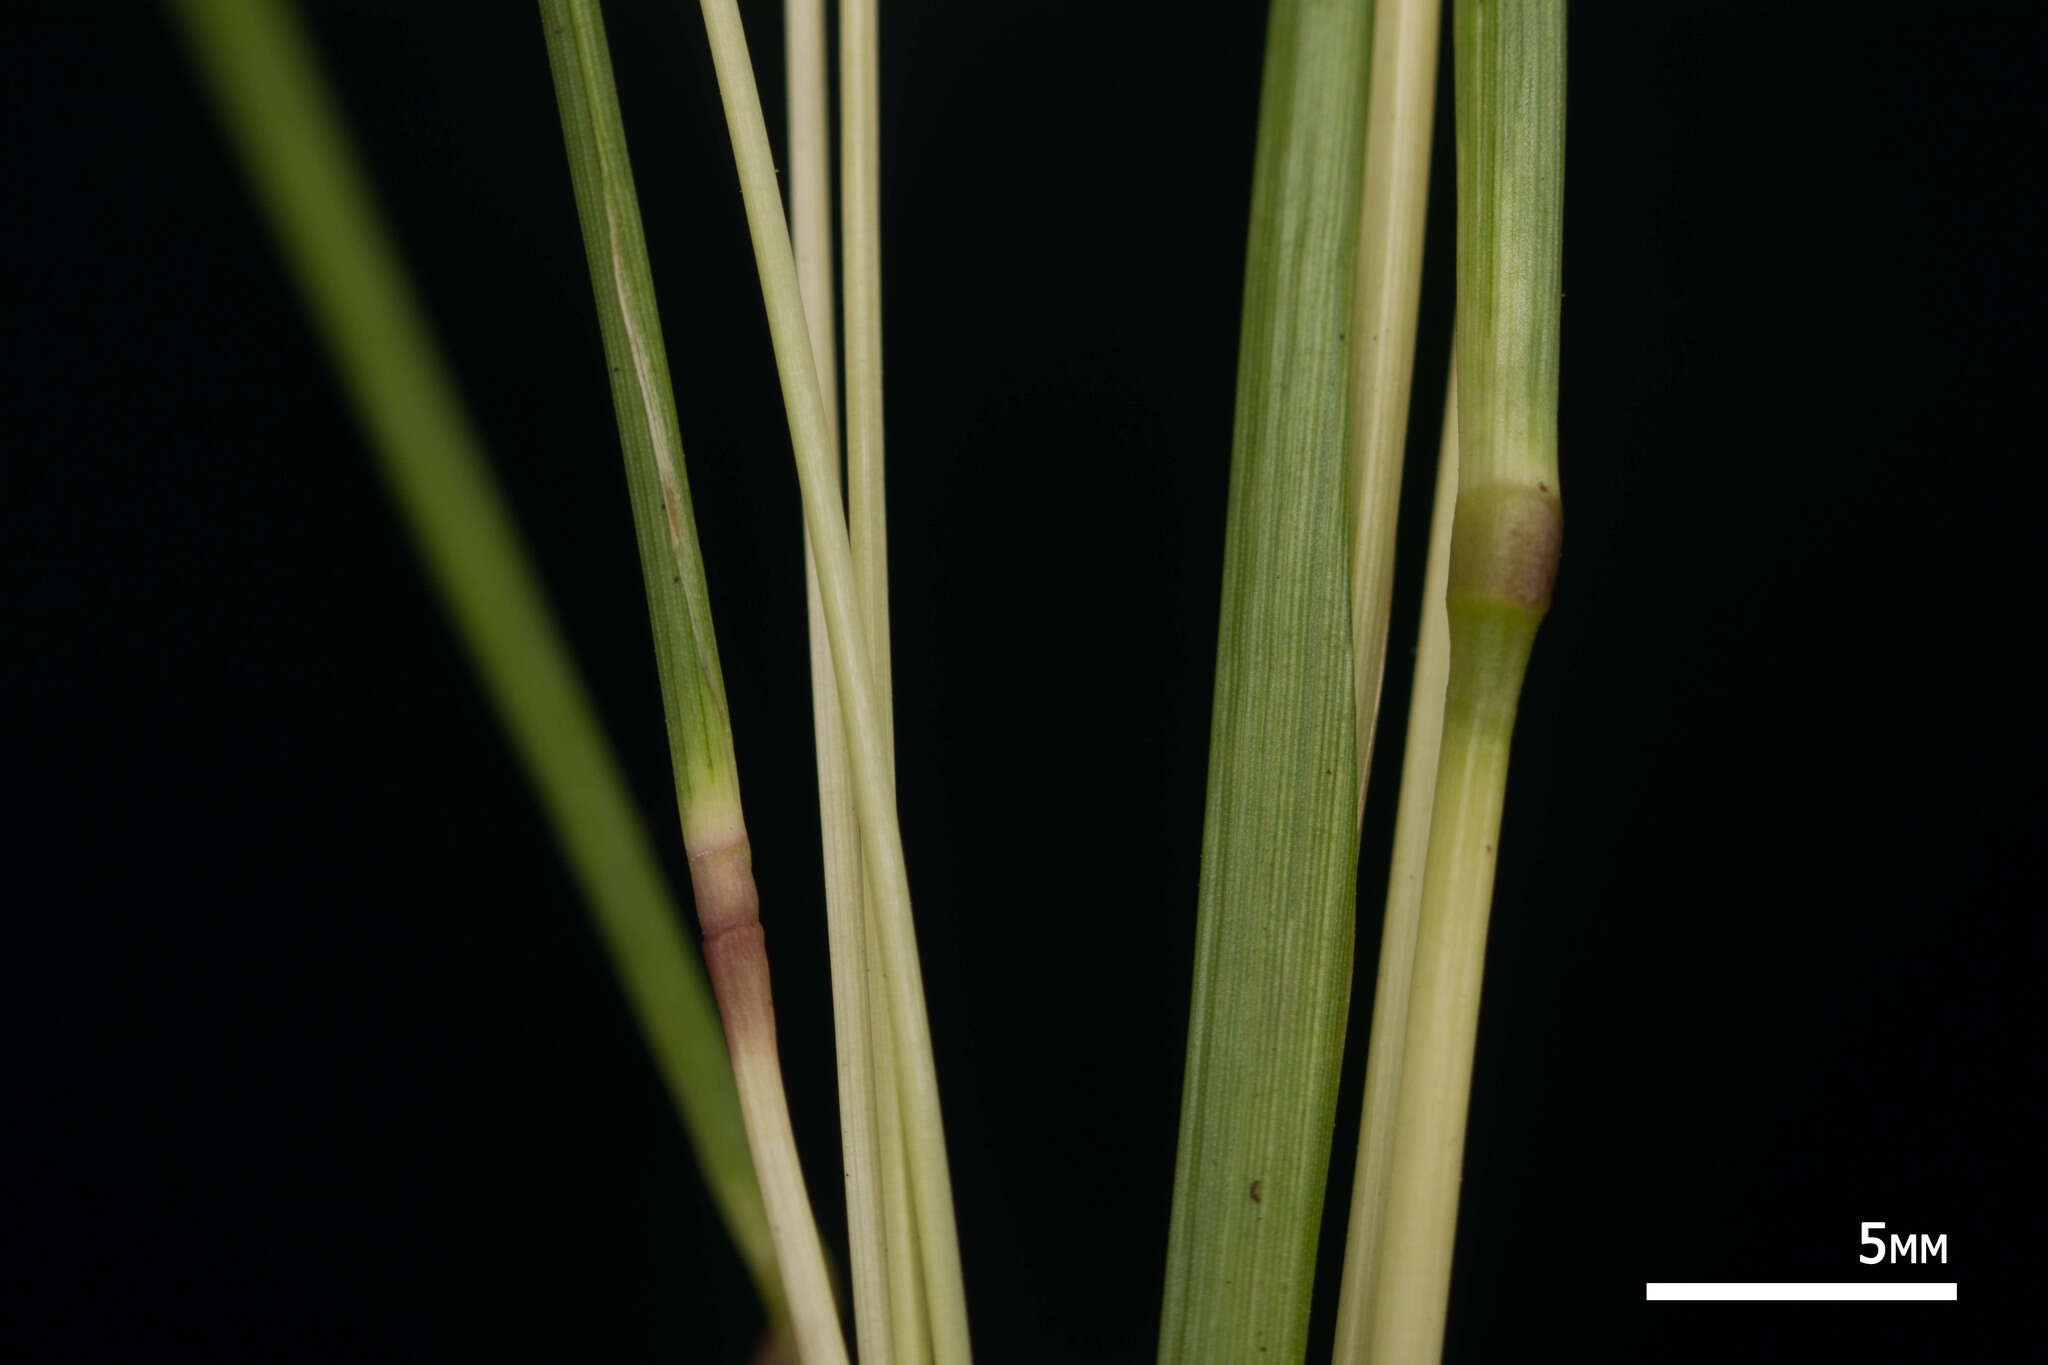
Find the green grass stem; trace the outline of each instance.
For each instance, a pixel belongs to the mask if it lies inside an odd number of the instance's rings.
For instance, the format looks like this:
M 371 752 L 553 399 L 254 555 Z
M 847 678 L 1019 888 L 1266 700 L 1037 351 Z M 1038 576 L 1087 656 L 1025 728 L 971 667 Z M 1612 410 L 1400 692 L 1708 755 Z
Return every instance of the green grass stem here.
M 1562 1 L 1459 0 L 1455 13 L 1454 55 L 1458 164 L 1458 333 L 1460 471 L 1446 586 L 1450 657 L 1441 749 L 1418 929 L 1371 1340 L 1373 1365 L 1434 1365 L 1442 1351 L 1485 948 L 1515 712 L 1536 630 L 1549 603 L 1561 545 L 1556 438 L 1561 281 L 1566 9 Z
M 1162 1365 L 1303 1358 L 1347 1009 L 1354 919 L 1358 789 L 1347 504 L 1348 344 L 1361 196 L 1371 6 L 1361 0 L 1276 0 L 1269 22 L 1254 168 L 1189 1041 L 1159 1354 Z
M 1536 627 L 1525 608 L 1463 599 L 1454 593 L 1448 613 L 1452 650 L 1424 889 L 1413 955 L 1413 977 L 1370 1340 L 1373 1365 L 1434 1365 L 1441 1355 L 1485 945 L 1516 695 Z
M 726 1225 L 774 1321 L 786 1315 L 766 1217 L 746 1143 L 739 1103 L 703 970 L 682 934 L 676 908 L 534 566 L 411 286 L 332 89 L 293 7 L 270 0 L 180 0 L 173 13 L 427 573 L 563 849 Z
M 1559 493 L 1557 455 L 1564 154 L 1565 0 L 1457 0 L 1455 45 L 1458 205 L 1458 369 L 1461 376 L 1462 486 L 1473 489 L 1505 484 Z
M 679 804 L 685 814 L 686 841 L 701 848 L 720 836 L 718 831 L 688 829 L 692 808 L 721 811 L 739 802 L 729 716 L 658 310 L 600 13 L 593 0 L 541 0 L 540 6 L 610 377 L 650 614 Z
M 792 1330 L 804 1365 L 842 1365 L 848 1358 L 824 1255 L 798 1159 L 777 1050 L 768 966 L 721 677 L 656 301 L 605 34 L 595 0 L 541 0 L 540 8 L 607 359 L 654 634 L 685 843 L 706 955 L 790 1309 Z

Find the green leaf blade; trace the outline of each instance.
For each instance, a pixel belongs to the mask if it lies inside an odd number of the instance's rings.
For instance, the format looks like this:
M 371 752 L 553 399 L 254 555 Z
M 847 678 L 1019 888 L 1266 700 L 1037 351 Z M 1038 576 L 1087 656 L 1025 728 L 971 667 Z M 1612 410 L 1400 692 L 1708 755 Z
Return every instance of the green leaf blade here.
M 1281 0 L 1271 17 L 1254 177 L 1188 1061 L 1159 1360 L 1167 1362 L 1300 1359 L 1303 1354 L 1348 1004 L 1357 846 L 1356 716 L 1351 648 L 1346 423 L 1351 308 L 1370 40 L 1370 4 Z
M 746 1142 L 734 1080 L 703 968 L 683 935 L 676 905 L 520 531 L 425 318 L 323 68 L 293 8 L 273 0 L 183 0 L 171 9 L 222 124 L 440 601 L 561 845 L 722 1217 L 773 1320 L 786 1313 L 765 1211 Z

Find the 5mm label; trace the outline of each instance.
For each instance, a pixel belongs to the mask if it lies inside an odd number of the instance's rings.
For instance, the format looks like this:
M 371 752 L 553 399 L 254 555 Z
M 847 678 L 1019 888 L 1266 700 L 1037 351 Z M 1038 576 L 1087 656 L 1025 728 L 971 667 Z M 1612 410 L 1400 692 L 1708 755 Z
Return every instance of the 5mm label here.
M 1948 1240 L 1946 1234 L 1891 1234 L 1888 1239 L 1880 1234 L 1887 1230 L 1885 1222 L 1861 1222 L 1861 1246 L 1869 1249 L 1867 1253 L 1859 1254 L 1859 1261 L 1865 1265 L 1906 1263 L 1917 1264 L 1947 1264 Z

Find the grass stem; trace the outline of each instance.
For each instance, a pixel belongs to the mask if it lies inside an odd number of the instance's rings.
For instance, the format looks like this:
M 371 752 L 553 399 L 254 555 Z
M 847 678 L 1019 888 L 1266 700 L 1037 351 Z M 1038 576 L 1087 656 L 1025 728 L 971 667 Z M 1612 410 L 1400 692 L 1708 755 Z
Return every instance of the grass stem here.
M 1454 361 L 1447 388 L 1415 665 L 1369 1039 L 1361 1129 L 1333 1353 L 1335 1365 L 1362 1365 L 1368 1359 L 1400 1078 L 1449 668 L 1449 627 L 1445 603 L 1452 525 L 1458 486 L 1457 382 Z
M 1411 995 L 1390 1163 L 1377 1292 L 1370 1325 L 1373 1365 L 1433 1365 L 1441 1355 L 1486 937 L 1516 695 L 1536 624 L 1524 607 L 1461 600 L 1454 590 L 1448 616 L 1452 649 L 1424 892 L 1415 939 Z
M 1352 642 L 1357 703 L 1359 814 L 1363 815 L 1385 669 L 1396 525 L 1408 425 L 1436 86 L 1440 7 L 1436 0 L 1378 0 L 1375 6 L 1355 302 L 1351 408 Z M 1406 1008 L 1420 874 L 1439 736 L 1442 688 L 1442 562 L 1447 554 L 1452 508 L 1445 502 L 1432 527 L 1432 546 L 1392 868 L 1368 1044 L 1367 1091 L 1347 1235 L 1335 1355 L 1338 1362 L 1364 1360 Z M 1454 489 L 1456 430 L 1453 419 L 1446 424 L 1438 484 L 1439 503 Z
M 1350 498 L 1352 532 L 1351 599 L 1357 722 L 1359 810 L 1362 816 L 1383 681 L 1392 585 L 1396 521 L 1406 443 L 1420 289 L 1440 21 L 1438 0 L 1377 0 L 1373 14 L 1372 54 L 1352 330 Z
M 885 758 L 894 790 L 893 682 L 884 468 L 879 167 L 880 95 L 876 0 L 844 0 L 839 9 L 841 196 L 850 543 L 862 616 L 867 629 Z M 892 1318 L 901 1361 L 911 1365 L 929 1358 L 931 1335 L 910 1188 L 894 1056 L 884 1055 L 875 1067 L 882 1153 Z M 877 1036 L 890 1037 L 881 990 L 874 991 Z M 886 973 L 872 935 L 870 973 L 878 983 Z
M 875 0 L 845 0 L 841 7 L 841 153 L 846 355 L 847 453 L 851 546 L 868 637 L 885 748 L 893 760 L 893 684 L 888 603 L 887 521 L 884 469 L 879 171 L 879 80 Z
M 832 983 L 843 1164 L 845 1175 L 856 1344 L 861 1361 L 892 1361 L 897 1358 L 891 1314 L 891 1248 L 884 1211 L 886 1161 L 878 1113 L 878 1073 L 891 1045 L 887 1019 L 869 979 L 872 934 L 866 922 L 865 877 L 842 714 L 834 680 L 814 547 L 805 531 L 806 601 Z M 830 439 L 837 449 L 831 177 L 825 0 L 785 0 L 785 29 L 790 147 L 788 180 L 792 247 Z
M 1516 706 L 1535 634 L 1549 603 L 1562 542 L 1556 444 L 1561 275 L 1566 13 L 1562 0 L 1457 0 L 1454 39 L 1458 166 L 1458 349 L 1460 470 L 1446 584 L 1450 655 L 1442 741 L 1416 945 L 1371 1336 L 1373 1365 L 1434 1365 L 1442 1351 L 1486 939 Z
M 938 1365 L 963 1365 L 971 1356 L 951 1184 L 900 830 L 897 823 L 888 739 L 845 521 L 836 494 L 835 451 L 819 385 L 767 132 L 743 30 L 734 0 L 702 0 L 702 9 L 735 156 L 795 452 L 805 517 L 814 548 L 835 677 L 847 726 L 872 913 L 882 951 L 919 1248 L 927 1287 L 934 1353 Z
M 790 1306 L 792 1330 L 804 1365 L 843 1365 L 847 1356 L 831 1285 L 796 1150 L 777 1053 L 768 966 L 708 597 L 683 466 L 682 448 L 643 233 L 605 35 L 595 0 L 541 0 L 540 7 L 607 358 L 655 639 L 682 825 L 708 968 L 726 1034 L 747 1131 Z

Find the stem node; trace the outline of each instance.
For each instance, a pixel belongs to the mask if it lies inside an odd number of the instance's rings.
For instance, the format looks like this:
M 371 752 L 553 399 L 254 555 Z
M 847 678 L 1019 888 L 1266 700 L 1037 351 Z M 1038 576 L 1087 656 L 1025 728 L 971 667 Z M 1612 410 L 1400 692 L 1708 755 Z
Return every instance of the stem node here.
M 1561 554 L 1563 520 L 1560 498 L 1541 483 L 1534 486 L 1502 483 L 1459 493 L 1455 512 L 1447 587 L 1450 594 L 1508 602 L 1540 614 L 1549 606 Z
M 750 844 L 744 836 L 721 847 L 691 852 L 690 873 L 701 930 L 707 948 L 716 940 L 735 929 L 758 923 L 758 893 L 752 871 Z

